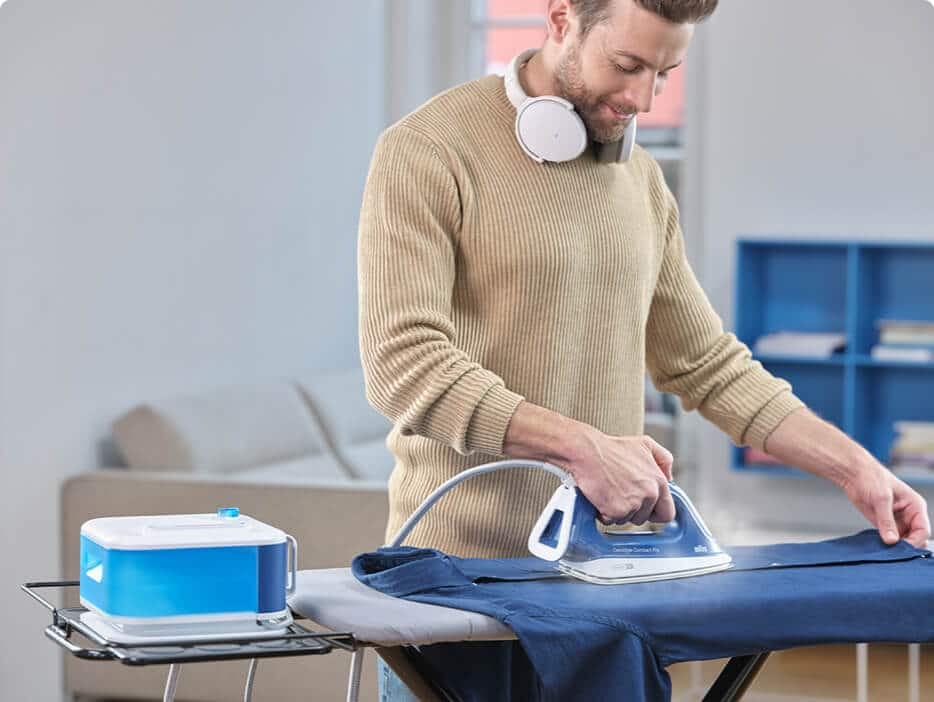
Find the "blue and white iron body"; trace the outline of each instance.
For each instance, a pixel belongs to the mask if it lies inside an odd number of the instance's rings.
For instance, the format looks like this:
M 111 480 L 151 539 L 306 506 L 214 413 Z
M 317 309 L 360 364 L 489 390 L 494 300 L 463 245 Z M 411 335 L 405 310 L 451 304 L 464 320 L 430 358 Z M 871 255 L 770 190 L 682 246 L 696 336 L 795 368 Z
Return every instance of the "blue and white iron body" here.
M 293 621 L 285 599 L 296 584 L 297 544 L 294 538 L 233 508 L 224 508 L 213 514 L 113 517 L 93 519 L 82 524 L 80 543 L 80 603 L 90 611 L 81 615 L 83 621 L 109 641 L 134 644 L 156 643 L 166 640 L 269 636 L 282 635 Z
M 557 561 L 557 568 L 573 577 L 597 584 L 614 584 L 663 580 L 712 573 L 731 567 L 732 558 L 722 551 L 701 517 L 685 493 L 676 484 L 668 483 L 676 509 L 676 518 L 659 531 L 637 531 L 606 533 L 598 530 L 596 509 L 570 480 L 566 480 L 556 491 L 530 533 L 528 547 L 533 554 L 548 561 Z

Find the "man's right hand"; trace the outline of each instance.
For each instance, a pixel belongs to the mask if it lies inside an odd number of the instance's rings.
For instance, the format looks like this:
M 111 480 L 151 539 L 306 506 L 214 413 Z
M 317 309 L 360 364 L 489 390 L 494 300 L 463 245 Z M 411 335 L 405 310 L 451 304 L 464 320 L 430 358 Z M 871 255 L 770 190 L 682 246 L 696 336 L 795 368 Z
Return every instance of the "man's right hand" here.
M 670 480 L 673 458 L 670 452 L 648 436 L 609 436 L 591 427 L 582 433 L 579 445 L 573 450 L 567 468 L 583 493 L 595 507 L 604 523 L 630 523 L 641 525 L 647 522 L 669 522 L 675 518 L 675 506 L 667 485 Z
M 632 523 L 640 526 L 646 522 L 668 522 L 675 518 L 675 508 L 668 487 L 671 476 L 672 454 L 648 436 L 609 436 L 591 426 L 530 403 L 524 401 L 518 407 L 510 423 L 504 443 L 504 455 L 513 458 L 529 458 L 551 462 L 570 472 L 581 491 L 591 501 L 605 523 Z

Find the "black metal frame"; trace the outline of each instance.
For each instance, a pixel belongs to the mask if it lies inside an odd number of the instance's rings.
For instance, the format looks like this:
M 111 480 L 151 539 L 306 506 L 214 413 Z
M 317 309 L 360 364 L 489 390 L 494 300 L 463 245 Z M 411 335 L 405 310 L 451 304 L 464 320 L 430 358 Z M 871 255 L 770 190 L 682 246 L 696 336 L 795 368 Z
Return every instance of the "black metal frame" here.
M 47 581 L 26 583 L 20 588 L 52 613 L 52 623 L 43 631 L 47 637 L 75 656 L 87 660 L 118 660 L 122 663 L 136 666 L 244 659 L 254 659 L 300 655 L 318 655 L 328 653 L 335 648 L 351 651 L 357 649 L 357 643 L 350 632 L 316 632 L 294 622 L 286 628 L 289 633 L 279 636 L 252 637 L 238 636 L 197 640 L 191 638 L 163 641 L 157 644 L 131 644 L 108 641 L 82 621 L 79 616 L 89 610 L 83 607 L 56 607 L 35 591 L 41 589 L 77 587 L 80 581 Z M 79 645 L 71 638 L 76 632 L 92 643 L 93 647 Z
M 272 638 L 239 636 L 222 639 L 217 638 L 202 640 L 182 639 L 151 645 L 136 645 L 108 641 L 80 620 L 80 615 L 88 610 L 83 607 L 57 607 L 36 592 L 41 589 L 77 587 L 80 581 L 47 581 L 24 583 L 20 588 L 52 613 L 52 623 L 43 631 L 47 637 L 75 656 L 87 660 L 119 660 L 122 664 L 138 666 L 174 664 L 241 659 L 254 659 L 301 655 L 317 655 L 329 653 L 335 648 L 353 651 L 360 646 L 351 632 L 314 632 L 294 622 L 288 628 L 288 634 Z M 769 651 L 756 654 L 734 657 L 728 662 L 704 697 L 702 702 L 736 702 L 740 700 L 766 661 Z M 77 632 L 97 647 L 78 646 L 71 638 Z
M 703 702 L 735 702 L 741 699 L 765 663 L 771 652 L 762 652 L 755 654 L 734 657 L 728 662 L 703 698 Z

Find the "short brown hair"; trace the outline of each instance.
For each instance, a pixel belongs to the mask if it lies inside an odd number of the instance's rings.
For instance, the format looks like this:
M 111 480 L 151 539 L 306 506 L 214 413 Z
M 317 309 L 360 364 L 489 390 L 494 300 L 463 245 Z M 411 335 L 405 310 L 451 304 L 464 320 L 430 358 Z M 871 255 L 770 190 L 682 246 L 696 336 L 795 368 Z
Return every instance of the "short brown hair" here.
M 718 0 L 633 0 L 637 5 L 671 22 L 678 24 L 697 24 L 712 15 L 718 5 Z M 586 35 L 594 26 L 610 18 L 612 0 L 569 0 L 581 23 L 580 29 L 582 35 Z

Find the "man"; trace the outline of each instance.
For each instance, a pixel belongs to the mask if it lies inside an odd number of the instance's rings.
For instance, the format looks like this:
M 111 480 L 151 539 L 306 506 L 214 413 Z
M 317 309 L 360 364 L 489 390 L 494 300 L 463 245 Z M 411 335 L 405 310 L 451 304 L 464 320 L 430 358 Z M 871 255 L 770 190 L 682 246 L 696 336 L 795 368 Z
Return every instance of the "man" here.
M 571 161 L 538 164 L 522 151 L 515 134 L 516 111 L 499 77 L 489 76 L 443 92 L 387 130 L 378 142 L 368 178 L 360 220 L 359 261 L 361 351 L 370 402 L 395 422 L 388 444 L 398 460 L 390 482 L 390 535 L 436 485 L 467 467 L 504 457 L 545 460 L 567 469 L 606 522 L 665 522 L 675 515 L 667 484 L 671 477 L 672 454 L 643 434 L 643 377 L 647 370 L 658 389 L 679 395 L 686 410 L 696 409 L 739 444 L 754 446 L 839 486 L 888 544 L 902 538 L 922 547 L 931 534 L 925 501 L 842 432 L 812 414 L 783 381 L 768 374 L 732 334 L 725 333 L 686 261 L 676 205 L 654 160 L 638 146 L 627 162 L 605 162 L 593 148 Z M 683 62 L 696 24 L 713 13 L 718 0 L 550 0 L 545 45 L 519 69 L 518 78 L 527 95 L 557 95 L 573 103 L 595 145 L 616 143 L 635 114 L 650 111 L 669 74 Z M 509 470 L 460 485 L 427 515 L 406 542 L 465 556 L 524 556 L 528 531 L 556 485 L 546 473 Z
M 772 377 L 721 324 L 687 264 L 676 206 L 656 163 L 638 146 L 627 162 L 606 162 L 595 148 L 570 161 L 541 164 L 529 158 L 516 139 L 516 110 L 500 77 L 489 76 L 443 92 L 387 130 L 377 144 L 364 196 L 359 239 L 360 339 L 369 400 L 395 423 L 388 442 L 398 461 L 390 481 L 389 537 L 435 487 L 461 470 L 502 457 L 545 460 L 567 469 L 606 522 L 669 522 L 675 511 L 668 489 L 673 456 L 643 434 L 643 379 L 647 370 L 659 390 L 679 394 L 686 410 L 696 409 L 738 443 L 753 446 L 838 485 L 888 544 L 902 538 L 922 547 L 931 534 L 925 501 L 848 437 L 807 410 L 785 381 Z M 669 74 L 684 60 L 695 25 L 713 13 L 718 0 L 549 0 L 545 45 L 518 69 L 518 80 L 527 95 L 557 95 L 573 104 L 595 146 L 617 144 L 636 113 L 650 111 Z M 461 484 L 424 517 L 405 543 L 465 556 L 526 556 L 526 535 L 555 487 L 553 478 L 538 471 L 505 471 Z M 384 699 L 410 699 L 386 668 L 381 683 Z

